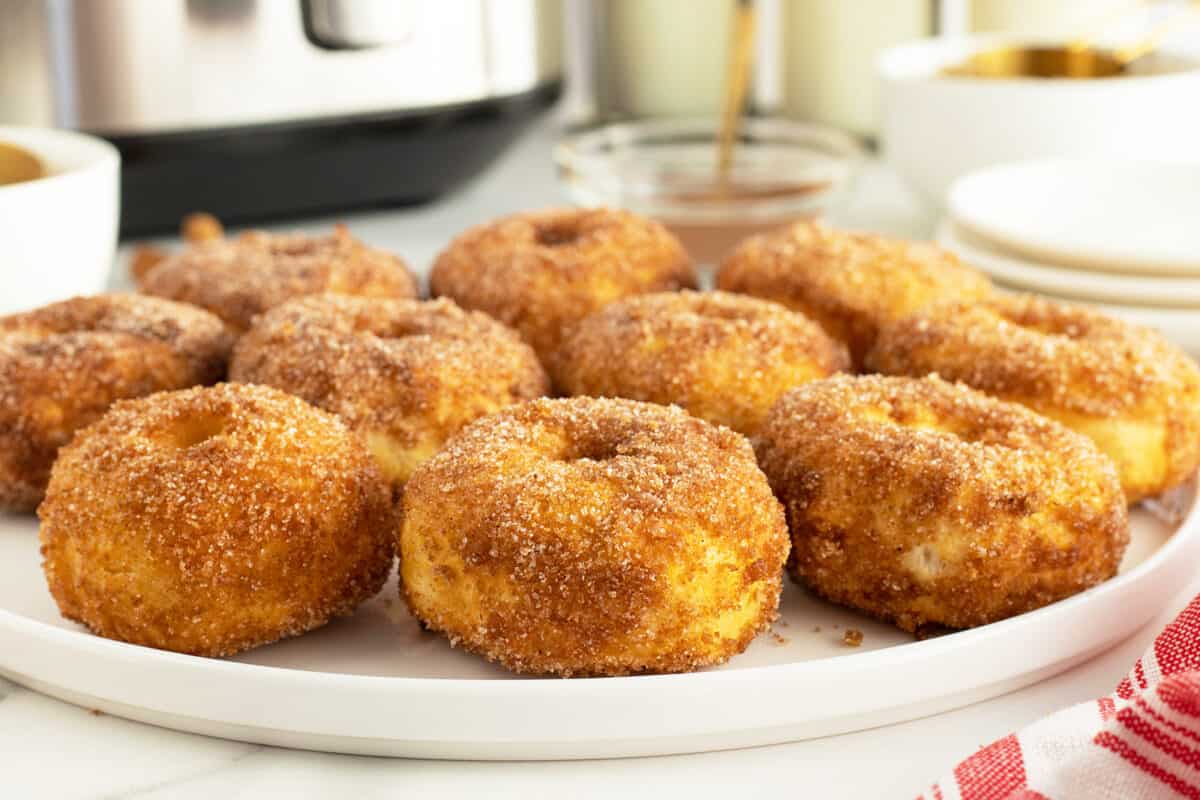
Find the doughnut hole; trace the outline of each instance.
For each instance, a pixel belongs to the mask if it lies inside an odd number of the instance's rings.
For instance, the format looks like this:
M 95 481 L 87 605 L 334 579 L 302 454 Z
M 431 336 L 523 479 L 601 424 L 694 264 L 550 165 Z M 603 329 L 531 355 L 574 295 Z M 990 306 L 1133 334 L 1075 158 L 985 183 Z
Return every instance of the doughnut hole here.
M 819 326 L 797 313 L 770 302 L 722 292 L 704 293 L 684 292 L 651 294 L 615 302 L 585 319 L 570 332 L 552 363 L 556 384 L 572 395 L 612 396 L 680 406 L 697 417 L 752 435 L 774 402 L 787 390 L 850 367 L 846 348 L 826 335 Z
M 177 428 L 170 432 L 171 437 L 177 448 L 184 449 L 194 447 L 221 435 L 225 429 L 225 420 L 221 418 L 212 416 L 192 417 L 182 421 Z
M 223 656 L 310 630 L 354 608 L 379 590 L 391 569 L 395 520 L 389 490 L 363 446 L 336 418 L 270 387 L 223 384 L 214 387 L 161 393 L 116 405 L 97 423 L 81 431 L 56 461 L 40 516 L 43 565 L 49 588 L 63 615 L 108 638 L 196 655 Z
M 555 247 L 572 244 L 580 238 L 580 231 L 575 220 L 571 219 L 552 219 L 539 224 L 535 225 L 535 241 L 540 245 L 548 247 Z
M 669 408 L 622 400 L 573 398 L 529 402 L 475 422 L 415 472 L 405 491 L 400 539 L 403 593 L 415 616 L 459 645 L 518 672 L 570 676 L 682 671 L 721 662 L 743 649 L 776 615 L 787 543 L 783 516 L 742 437 Z
M 610 460 L 619 456 L 620 452 L 615 443 L 602 441 L 591 441 L 568 445 L 568 454 L 561 460 L 568 461 L 589 461 L 598 462 Z
M 932 377 L 923 379 L 870 376 L 839 376 L 792 390 L 779 401 L 755 440 L 759 461 L 787 512 L 793 547 L 788 567 L 793 577 L 826 598 L 892 622 L 910 632 L 928 625 L 962 628 L 980 625 L 1037 608 L 1095 585 L 1116 573 L 1129 538 L 1126 508 L 1113 464 L 1085 437 L 1023 408 Z

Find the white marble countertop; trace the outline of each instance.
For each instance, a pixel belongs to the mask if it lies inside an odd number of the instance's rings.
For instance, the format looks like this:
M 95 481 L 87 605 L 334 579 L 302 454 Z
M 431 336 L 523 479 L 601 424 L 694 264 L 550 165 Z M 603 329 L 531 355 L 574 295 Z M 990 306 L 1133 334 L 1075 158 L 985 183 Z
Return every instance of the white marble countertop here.
M 711 754 L 622 760 L 538 763 L 441 762 L 357 757 L 285 750 L 184 734 L 94 713 L 37 694 L 0 679 L 0 798 L 110 799 L 315 797 L 485 796 L 490 798 L 652 796 L 764 796 L 784 790 L 797 797 L 911 797 L 972 750 L 1056 709 L 1109 692 L 1157 632 L 1200 590 L 1199 578 L 1151 623 L 1130 639 L 1088 663 L 1035 686 L 959 710 L 895 726 L 798 743 Z M 523 140 L 484 177 L 460 193 L 431 206 L 341 216 L 363 240 L 401 252 L 414 264 L 426 264 L 449 238 L 465 226 L 505 212 L 562 202 L 549 161 L 550 127 L 544 126 Z M 874 164 L 864 176 L 842 222 L 902 235 L 927 235 L 931 221 L 888 170 Z M 326 227 L 332 220 L 320 219 L 281 227 Z M 122 273 L 113 280 L 119 287 L 127 282 Z

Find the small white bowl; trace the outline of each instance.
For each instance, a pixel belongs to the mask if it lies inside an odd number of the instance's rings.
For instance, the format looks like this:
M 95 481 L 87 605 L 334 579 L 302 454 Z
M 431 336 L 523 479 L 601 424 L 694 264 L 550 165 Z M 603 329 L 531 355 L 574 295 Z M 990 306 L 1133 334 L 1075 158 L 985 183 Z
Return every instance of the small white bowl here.
M 1061 41 L 1003 36 L 982 36 L 923 40 L 887 49 L 877 61 L 882 103 L 881 146 L 884 156 L 923 197 L 941 208 L 952 180 L 992 164 L 1042 157 L 1100 155 L 1128 159 L 1200 162 L 1200 60 L 1176 54 L 1158 53 L 1138 61 L 1129 75 L 1104 79 L 982 78 L 944 76 L 942 70 L 962 63 L 972 53 L 997 46 L 1061 45 Z
M 119 220 L 119 154 L 112 145 L 95 137 L 68 131 L 28 127 L 0 126 L 0 140 L 28 150 L 41 160 L 49 173 L 45 178 L 0 186 L 0 314 L 28 309 L 76 295 L 99 292 L 106 287 L 114 260 Z

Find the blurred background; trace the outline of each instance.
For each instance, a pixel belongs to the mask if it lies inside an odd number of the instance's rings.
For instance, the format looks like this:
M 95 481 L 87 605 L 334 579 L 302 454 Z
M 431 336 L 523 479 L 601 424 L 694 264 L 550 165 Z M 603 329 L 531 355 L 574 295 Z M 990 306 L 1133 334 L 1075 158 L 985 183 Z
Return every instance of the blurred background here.
M 6 0 L 0 7 L 0 124 L 58 126 L 98 133 L 118 146 L 123 160 L 121 228 L 125 235 L 172 229 L 184 213 L 202 207 L 229 221 L 253 221 L 368 206 L 426 202 L 454 189 L 483 169 L 538 116 L 557 104 L 562 123 L 575 131 L 619 120 L 712 117 L 721 112 L 737 0 L 157 0 Z M 917 39 L 987 33 L 1066 38 L 1153 4 L 1140 0 L 755 0 L 752 75 L 744 104 L 749 115 L 818 123 L 875 147 L 882 123 L 875 60 L 887 47 Z M 1124 18 L 1125 27 L 1141 24 L 1133 12 Z
M 80 292 L 127 286 L 130 246 L 114 255 L 115 237 L 172 247 L 181 217 L 207 211 L 231 227 L 322 229 L 343 220 L 368 240 L 426 264 L 458 231 L 504 213 L 565 203 L 624 207 L 657 219 L 676 232 L 697 263 L 710 268 L 741 238 L 802 219 L 824 216 L 843 226 L 938 242 L 1007 287 L 1098 304 L 1110 312 L 1159 329 L 1194 352 L 1200 352 L 1200 229 L 1200 7 L 1184 0 L 14 0 L 0 1 L 0 235 L 10 268 L 0 308 L 21 308 Z

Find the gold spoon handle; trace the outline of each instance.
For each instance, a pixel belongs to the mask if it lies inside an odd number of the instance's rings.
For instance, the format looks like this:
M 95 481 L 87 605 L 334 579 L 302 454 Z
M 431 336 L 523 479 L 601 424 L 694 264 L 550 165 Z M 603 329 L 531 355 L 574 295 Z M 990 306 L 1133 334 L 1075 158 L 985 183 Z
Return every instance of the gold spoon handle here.
M 0 142 L 0 185 L 28 181 L 43 177 L 46 171 L 41 161 L 33 154 L 17 146 Z
M 733 160 L 733 147 L 748 87 L 753 57 L 755 34 L 755 16 L 752 0 L 737 0 L 723 102 L 718 148 L 717 174 L 719 183 L 724 183 L 727 179 Z
M 1139 41 L 1116 49 L 1112 53 L 1113 60 L 1122 65 L 1126 65 L 1156 50 L 1169 35 L 1184 24 L 1196 21 L 1197 17 L 1191 6 L 1197 5 L 1197 0 L 1189 3 L 1172 11 Z M 1093 48 L 1096 40 L 1116 22 L 1127 17 L 1134 11 L 1141 13 L 1144 9 L 1117 8 L 1094 23 L 1090 32 L 1069 42 L 1067 46 L 1068 50 L 1076 53 L 1083 52 Z
M 1126 18 L 1135 11 L 1139 13 L 1145 9 L 1140 8 L 1132 9 L 1126 6 L 1122 6 L 1112 9 L 1106 14 L 1090 24 L 1087 32 L 1068 42 L 1067 49 L 1076 52 L 1083 52 L 1093 48 L 1097 39 L 1099 38 L 1116 23 Z
M 1151 29 L 1141 41 L 1115 49 L 1112 54 L 1115 60 L 1123 65 L 1130 63 L 1156 50 L 1169 35 L 1185 24 L 1195 23 L 1200 16 L 1189 4 L 1178 9 Z

